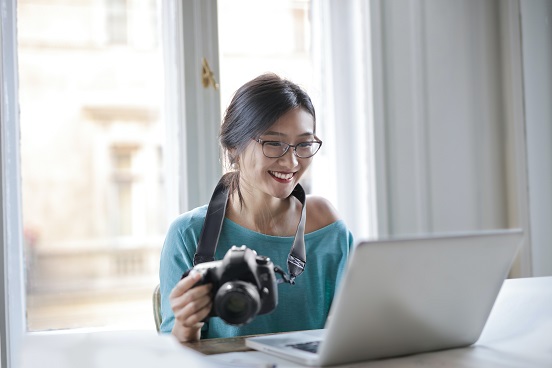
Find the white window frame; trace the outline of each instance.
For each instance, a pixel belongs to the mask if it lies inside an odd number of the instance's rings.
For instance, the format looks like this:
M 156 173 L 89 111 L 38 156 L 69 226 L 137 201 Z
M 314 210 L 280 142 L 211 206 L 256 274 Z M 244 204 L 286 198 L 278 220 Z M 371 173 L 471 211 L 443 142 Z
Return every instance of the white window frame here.
M 162 5 L 163 17 L 163 37 L 166 80 L 165 98 L 166 104 L 164 119 L 167 127 L 165 161 L 167 173 L 179 173 L 167 179 L 167 193 L 177 193 L 179 199 L 168 203 L 168 211 L 169 221 L 179 214 L 208 202 L 214 188 L 222 173 L 218 136 L 220 125 L 220 93 L 218 89 L 203 86 L 201 76 L 203 58 L 207 59 L 216 79 L 219 74 L 217 0 L 163 0 Z
M 1 0 L 0 5 L 1 12 L 0 59 L 0 98 L 1 102 L 0 111 L 0 156 L 1 170 L 0 179 L 1 191 L 0 204 L 1 212 L 0 233 L 2 240 L 2 248 L 0 264 L 2 279 L 0 295 L 0 340 L 1 347 L 0 365 L 7 368 L 18 367 L 19 354 L 21 341 L 26 331 L 26 320 L 25 315 L 26 307 L 23 259 L 21 207 L 20 143 L 18 93 L 18 82 L 16 20 L 16 0 Z

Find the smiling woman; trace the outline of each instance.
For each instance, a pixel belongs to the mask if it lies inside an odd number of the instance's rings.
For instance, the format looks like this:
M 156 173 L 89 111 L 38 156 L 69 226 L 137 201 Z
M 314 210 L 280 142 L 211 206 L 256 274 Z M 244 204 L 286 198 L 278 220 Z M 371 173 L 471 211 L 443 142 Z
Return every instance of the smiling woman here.
M 262 137 L 272 137 L 276 136 L 280 139 L 301 139 L 297 144 L 313 140 L 316 128 L 315 113 L 311 100 L 298 86 L 275 75 L 266 74 L 256 78 L 245 84 L 237 90 L 225 114 L 221 130 L 221 142 L 227 162 L 230 166 L 237 165 L 243 170 L 234 171 L 229 177 L 228 185 L 231 192 L 236 191 L 241 203 L 244 199 L 239 185 L 240 175 L 246 187 L 264 178 L 257 173 L 253 173 L 249 176 L 248 166 L 253 162 L 257 165 L 266 165 L 265 161 L 255 156 L 256 148 L 261 148 L 254 142 Z M 276 162 L 282 164 L 276 172 L 293 173 L 293 184 L 297 183 L 310 164 L 310 159 L 304 159 L 299 162 L 292 155 L 291 160 L 285 158 L 285 153 L 274 158 L 283 157 Z M 265 143 L 259 151 L 266 156 Z M 245 165 L 240 164 L 245 161 Z
M 329 202 L 322 197 L 308 196 L 304 205 L 305 194 L 299 183 L 309 167 L 321 143 L 316 137 L 316 124 L 314 107 L 307 93 L 294 83 L 273 74 L 264 74 L 246 83 L 237 90 L 226 111 L 220 133 L 220 140 L 228 165 L 233 169 L 222 177 L 220 184 L 228 194 L 224 209 L 210 207 L 219 201 L 214 193 L 211 205 L 198 207 L 179 216 L 172 224 L 166 237 L 161 258 L 160 278 L 161 282 L 162 319 L 161 332 L 171 332 L 181 341 L 197 340 L 201 338 L 226 337 L 304 329 L 322 328 L 353 243 L 352 235 Z M 211 309 L 225 309 L 224 305 L 219 305 L 216 297 L 212 300 L 211 289 L 218 290 L 217 282 L 202 283 L 195 288 L 198 274 L 187 273 L 205 253 L 205 249 L 213 248 L 214 259 L 221 259 L 235 245 L 244 245 L 277 264 L 288 264 L 293 285 L 284 285 L 278 289 L 278 308 L 269 314 L 258 317 L 246 325 L 229 325 L 217 317 L 205 318 L 212 315 Z M 215 244 L 205 244 L 200 236 L 204 223 L 210 223 L 208 215 L 226 210 Z M 290 315 L 290 304 L 294 309 Z M 308 262 L 305 268 L 305 255 Z

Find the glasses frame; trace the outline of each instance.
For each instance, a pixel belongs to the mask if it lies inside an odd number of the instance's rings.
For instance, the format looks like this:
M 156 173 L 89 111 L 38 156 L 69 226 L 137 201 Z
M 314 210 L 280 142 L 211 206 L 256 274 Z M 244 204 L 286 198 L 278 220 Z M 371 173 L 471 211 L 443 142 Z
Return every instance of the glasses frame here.
M 284 156 L 288 152 L 290 147 L 293 147 L 293 153 L 295 157 L 304 159 L 313 157 L 320 149 L 322 145 L 322 141 L 317 139 L 310 141 L 301 142 L 294 145 L 286 143 L 287 142 L 268 140 L 263 140 L 258 138 L 254 140 L 260 144 L 261 144 L 263 154 L 268 158 L 279 158 Z M 267 143 L 278 143 L 286 146 L 286 147 L 282 154 L 278 156 L 268 156 L 264 150 L 264 145 Z M 317 143 L 319 144 L 318 148 L 312 155 L 308 156 L 299 156 L 296 150 L 297 146 L 305 143 Z

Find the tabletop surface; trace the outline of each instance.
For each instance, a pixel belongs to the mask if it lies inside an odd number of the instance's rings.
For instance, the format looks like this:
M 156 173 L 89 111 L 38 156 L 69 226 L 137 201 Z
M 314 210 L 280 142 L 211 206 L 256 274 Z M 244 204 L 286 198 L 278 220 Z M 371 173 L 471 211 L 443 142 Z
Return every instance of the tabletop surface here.
M 50 367 L 63 368 L 68 367 L 101 368 L 131 366 L 135 368 L 158 366 L 163 368 L 180 367 L 297 367 L 297 364 L 259 352 L 251 351 L 244 346 L 243 338 L 219 339 L 206 340 L 194 343 L 180 344 L 170 335 L 159 335 L 154 331 L 61 331 L 26 334 L 21 355 L 21 368 Z M 505 281 L 485 327 L 478 341 L 470 347 L 413 355 L 405 357 L 358 363 L 347 367 L 541 367 L 552 367 L 552 277 L 510 279 Z

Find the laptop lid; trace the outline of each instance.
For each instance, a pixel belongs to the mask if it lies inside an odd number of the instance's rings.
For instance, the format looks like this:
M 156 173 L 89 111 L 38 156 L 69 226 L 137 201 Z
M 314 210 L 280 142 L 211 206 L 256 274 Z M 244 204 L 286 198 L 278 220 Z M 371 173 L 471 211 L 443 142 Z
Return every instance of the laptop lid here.
M 360 242 L 353 251 L 326 324 L 325 335 L 315 358 L 300 360 L 306 364 L 329 365 L 396 356 L 464 346 L 474 343 L 480 335 L 499 291 L 521 244 L 523 233 L 519 228 L 471 233 L 424 236 Z M 284 356 L 296 350 L 286 347 L 276 352 L 268 348 L 260 348 L 259 343 L 263 343 L 262 338 L 256 338 L 253 344 L 246 342 L 250 347 Z M 281 339 L 279 346 L 283 347 L 281 336 L 272 339 Z M 299 361 L 295 355 L 292 360 Z

